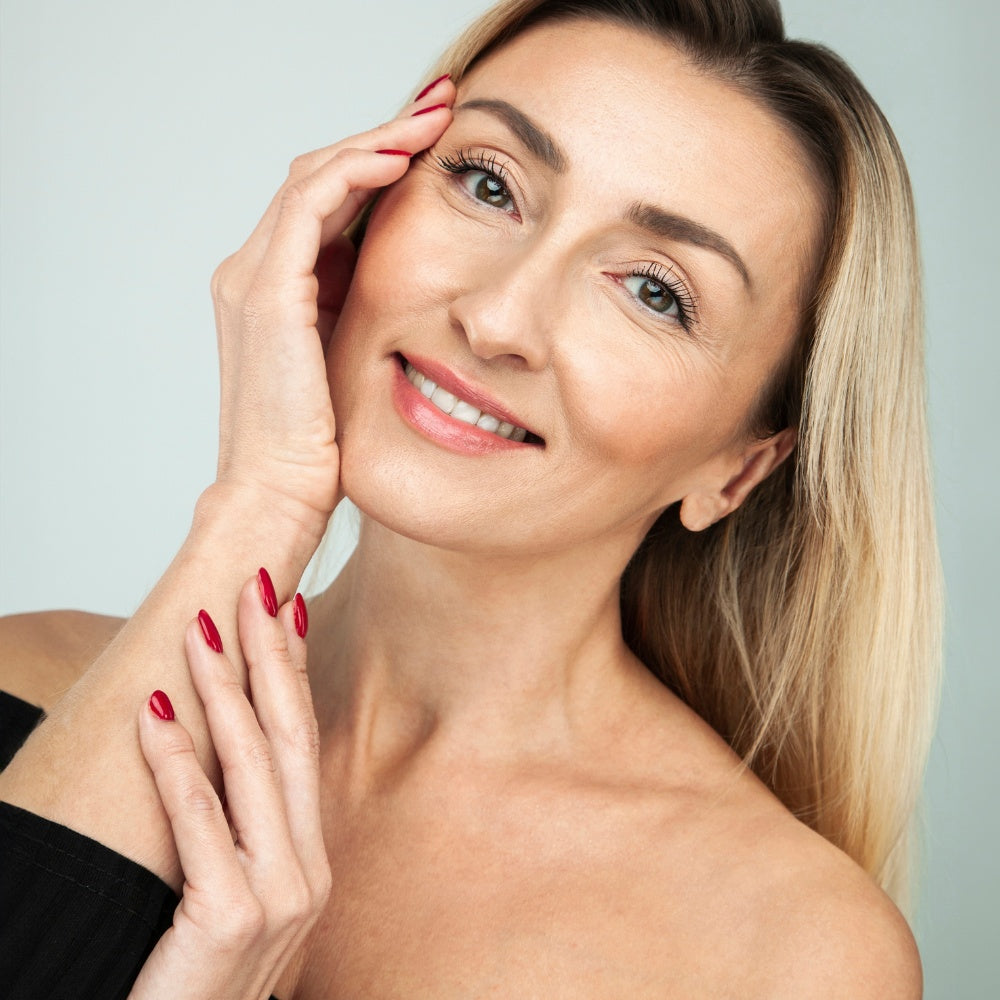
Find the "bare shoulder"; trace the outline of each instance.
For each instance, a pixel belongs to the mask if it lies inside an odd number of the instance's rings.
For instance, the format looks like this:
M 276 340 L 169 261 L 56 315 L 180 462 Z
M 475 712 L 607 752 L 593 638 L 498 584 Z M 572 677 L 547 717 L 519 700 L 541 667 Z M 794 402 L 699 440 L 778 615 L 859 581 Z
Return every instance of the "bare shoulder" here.
M 727 840 L 733 864 L 724 878 L 728 888 L 746 900 L 741 915 L 746 931 L 739 945 L 747 969 L 754 969 L 757 989 L 749 994 L 776 1000 L 921 1000 L 922 974 L 918 950 L 907 921 L 891 899 L 865 870 L 836 846 L 798 820 L 748 773 L 746 798 L 734 795 Z M 735 939 L 741 936 L 741 923 L 728 929 Z
M 646 887 L 641 908 L 645 928 L 656 928 L 657 940 L 682 934 L 699 956 L 685 994 L 795 1000 L 918 1000 L 922 995 L 922 974 L 917 948 L 906 920 L 888 896 L 862 868 L 837 847 L 797 819 L 751 771 L 743 766 L 725 742 L 691 711 L 668 708 L 673 747 L 663 735 L 649 748 L 648 759 L 681 761 L 686 780 L 680 808 L 671 805 L 672 793 L 660 795 L 665 810 L 647 829 L 650 837 L 641 851 L 637 884 Z M 678 976 L 676 952 L 661 977 Z
M 794 816 L 750 771 L 744 769 L 730 796 L 723 800 L 715 820 L 726 827 L 717 844 L 727 859 L 720 871 L 719 896 L 741 899 L 720 930 L 732 943 L 754 985 L 739 995 L 784 1000 L 921 1000 L 922 974 L 918 950 L 905 917 L 872 877 L 844 852 Z
M 810 867 L 799 870 L 793 884 L 786 884 L 780 892 L 789 901 L 771 910 L 772 918 L 766 922 L 773 961 L 772 997 L 800 1000 L 832 1000 L 847 996 L 860 1000 L 920 1000 L 922 993 L 922 972 L 918 950 L 909 925 L 892 901 L 860 867 L 825 841 L 818 850 L 804 850 L 799 863 Z
M 57 610 L 11 615 L 0 619 L 0 689 L 49 710 L 106 647 L 124 624 L 125 619 L 71 610 Z

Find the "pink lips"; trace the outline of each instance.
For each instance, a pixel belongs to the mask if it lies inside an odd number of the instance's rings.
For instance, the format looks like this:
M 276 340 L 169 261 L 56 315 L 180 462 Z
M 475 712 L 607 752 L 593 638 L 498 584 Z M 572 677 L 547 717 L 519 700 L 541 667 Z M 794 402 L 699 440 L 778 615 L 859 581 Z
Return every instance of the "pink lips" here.
M 450 417 L 427 399 L 407 378 L 401 364 L 397 364 L 392 392 L 394 407 L 404 420 L 424 435 L 450 450 L 466 454 L 484 454 L 538 447 L 530 443 L 513 441 Z M 486 392 L 468 384 L 449 370 L 431 360 L 408 355 L 406 360 L 441 387 L 482 410 L 516 426 L 525 426 L 520 420 Z

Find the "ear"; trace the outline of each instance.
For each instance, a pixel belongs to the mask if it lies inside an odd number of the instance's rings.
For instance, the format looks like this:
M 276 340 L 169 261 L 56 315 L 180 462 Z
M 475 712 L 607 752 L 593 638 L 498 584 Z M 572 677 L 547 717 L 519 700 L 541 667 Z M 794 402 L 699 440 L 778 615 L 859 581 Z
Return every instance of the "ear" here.
M 704 530 L 738 508 L 756 485 L 760 483 L 784 461 L 792 451 L 797 439 L 797 432 L 791 428 L 786 428 L 770 437 L 753 443 L 739 458 L 740 467 L 719 490 L 697 490 L 685 496 L 680 505 L 680 518 L 685 527 L 692 531 Z

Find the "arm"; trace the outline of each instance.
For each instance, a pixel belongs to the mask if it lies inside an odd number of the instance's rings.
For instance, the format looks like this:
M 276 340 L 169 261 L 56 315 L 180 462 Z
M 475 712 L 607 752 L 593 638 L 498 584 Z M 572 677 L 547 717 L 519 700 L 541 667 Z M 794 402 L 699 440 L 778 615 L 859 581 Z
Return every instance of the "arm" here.
M 149 868 L 179 890 L 183 876 L 168 819 L 136 738 L 136 710 L 155 689 L 169 690 L 178 715 L 184 719 L 202 768 L 218 789 L 220 776 L 201 704 L 192 685 L 180 636 L 201 607 L 213 616 L 242 684 L 247 682 L 236 636 L 234 593 L 261 566 L 269 567 L 279 602 L 287 600 L 320 539 L 338 496 L 338 459 L 333 416 L 325 374 L 324 352 L 354 266 L 350 246 L 340 234 L 376 189 L 397 179 L 407 170 L 407 157 L 377 154 L 382 149 L 422 150 L 435 141 L 451 119 L 446 109 L 412 117 L 412 107 L 384 126 L 296 160 L 286 181 L 247 243 L 218 269 L 213 281 L 222 381 L 218 480 L 200 497 L 187 541 L 151 594 L 75 688 L 59 702 L 0 778 L 0 797 L 88 835 Z M 425 108 L 454 98 L 454 89 L 445 81 L 420 102 Z

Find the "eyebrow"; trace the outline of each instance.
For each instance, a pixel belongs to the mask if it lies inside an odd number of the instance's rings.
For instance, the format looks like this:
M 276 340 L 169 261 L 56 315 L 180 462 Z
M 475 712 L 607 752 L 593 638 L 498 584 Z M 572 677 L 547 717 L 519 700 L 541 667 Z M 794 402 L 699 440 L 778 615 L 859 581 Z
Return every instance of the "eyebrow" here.
M 489 112 L 501 119 L 528 150 L 556 173 L 564 173 L 568 164 L 567 156 L 553 137 L 517 108 L 505 101 L 494 99 L 472 99 L 458 106 L 454 111 L 467 110 L 480 110 Z
M 668 212 L 653 205 L 642 203 L 633 203 L 626 212 L 626 220 L 662 238 L 677 240 L 713 251 L 728 259 L 740 274 L 746 287 L 751 287 L 751 279 L 745 263 L 735 249 L 724 237 L 700 223 L 683 216 Z
M 746 287 L 750 289 L 751 281 L 748 268 L 736 250 L 724 237 L 700 223 L 650 204 L 640 202 L 631 205 L 625 215 L 627 221 L 661 238 L 676 240 L 713 251 L 726 258 L 738 271 Z M 556 173 L 566 172 L 569 158 L 552 136 L 516 107 L 505 101 L 497 99 L 472 99 L 458 106 L 453 110 L 479 110 L 491 113 L 502 120 L 527 149 Z

